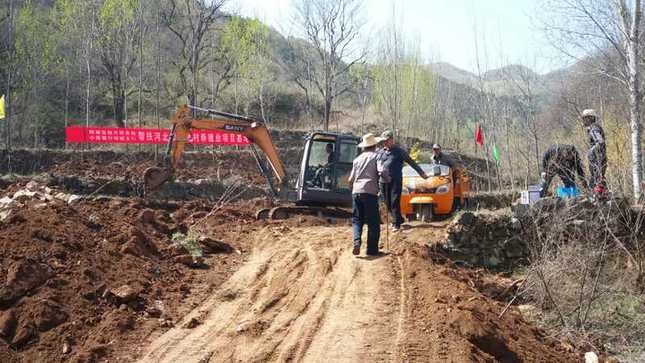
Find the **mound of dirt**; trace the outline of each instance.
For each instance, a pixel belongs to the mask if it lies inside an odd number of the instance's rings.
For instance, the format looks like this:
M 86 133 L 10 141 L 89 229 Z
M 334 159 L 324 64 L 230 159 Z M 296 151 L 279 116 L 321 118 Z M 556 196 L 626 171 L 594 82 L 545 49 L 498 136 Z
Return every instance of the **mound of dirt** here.
M 463 271 L 450 266 L 429 266 L 424 252 L 416 248 L 411 248 L 404 252 L 404 268 L 408 278 L 407 283 L 411 285 L 407 297 L 411 314 L 409 322 L 413 327 L 406 335 L 406 350 L 411 353 L 403 358 L 414 360 L 421 358 L 413 354 L 425 345 L 426 357 L 438 357 L 434 360 L 451 361 L 549 362 L 567 362 L 576 361 L 580 358 L 557 341 L 548 338 L 545 333 L 528 323 L 516 311 L 508 312 L 500 318 L 499 315 L 504 308 L 502 303 L 491 299 L 475 289 L 475 285 Z
M 24 175 L 47 173 L 57 176 L 71 176 L 79 178 L 89 178 L 108 179 L 115 178 L 128 181 L 140 181 L 146 168 L 162 163 L 163 155 L 155 162 L 154 153 L 146 152 L 90 151 L 14 150 L 11 157 L 11 172 Z M 182 181 L 209 179 L 219 181 L 225 181 L 230 178 L 242 178 L 251 184 L 265 186 L 266 182 L 259 170 L 252 154 L 246 149 L 223 148 L 209 152 L 187 152 L 183 155 L 176 172 L 176 179 Z M 298 156 L 293 156 L 290 149 L 286 149 L 281 155 L 289 171 L 298 170 Z M 0 173 L 6 173 L 9 164 L 4 162 L 0 164 Z M 7 156 L 4 150 L 0 150 L 0 160 L 5 160 Z
M 229 213 L 233 207 L 227 206 L 209 215 L 213 206 L 200 201 L 180 205 L 175 203 L 154 203 L 139 199 L 100 198 L 70 200 L 68 194 L 33 183 L 8 186 L 1 196 L 7 216 L 0 225 L 0 362 L 21 360 L 26 362 L 99 361 L 162 326 L 171 326 L 185 313 L 190 301 L 200 301 L 204 295 L 191 293 L 195 286 L 215 286 L 225 280 L 244 258 L 248 237 L 255 230 L 252 204 L 237 206 L 234 213 Z M 203 270 L 196 270 L 177 261 L 177 257 L 189 255 L 187 248 L 173 241 L 173 234 L 187 231 L 189 225 L 201 219 L 206 227 L 201 230 L 202 240 L 198 242 L 204 255 Z M 246 228 L 242 230 L 232 227 L 233 222 Z M 203 293 L 208 287 L 195 290 Z

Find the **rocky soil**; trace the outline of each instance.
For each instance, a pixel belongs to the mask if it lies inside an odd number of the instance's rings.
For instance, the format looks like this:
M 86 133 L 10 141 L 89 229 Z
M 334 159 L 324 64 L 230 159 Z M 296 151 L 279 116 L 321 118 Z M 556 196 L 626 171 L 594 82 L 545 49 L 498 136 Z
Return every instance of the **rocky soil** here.
M 174 325 L 193 302 L 198 303 L 210 288 L 226 280 L 246 257 L 249 249 L 248 237 L 256 228 L 251 205 L 223 208 L 208 217 L 200 245 L 204 258 L 195 260 L 184 247 L 173 241 L 173 234 L 187 231 L 188 226 L 212 211 L 212 205 L 201 202 L 179 204 L 149 202 L 141 199 L 101 198 L 85 200 L 32 182 L 27 185 L 15 184 L 4 190 L 0 202 L 3 217 L 0 222 L 0 355 L 2 362 L 22 360 L 28 362 L 99 361 L 130 344 L 135 344 L 153 330 Z

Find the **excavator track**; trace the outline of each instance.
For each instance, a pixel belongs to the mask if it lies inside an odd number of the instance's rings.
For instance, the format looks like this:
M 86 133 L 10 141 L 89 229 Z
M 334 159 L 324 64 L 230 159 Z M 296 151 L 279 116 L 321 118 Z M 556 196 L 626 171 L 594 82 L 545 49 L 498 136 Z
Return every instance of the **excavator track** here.
M 331 222 L 336 222 L 340 220 L 348 220 L 351 216 L 351 212 L 347 210 L 339 208 L 320 207 L 314 206 L 277 206 L 279 207 L 261 209 L 256 214 L 256 218 L 260 220 L 282 220 L 297 216 L 312 216 L 329 220 Z

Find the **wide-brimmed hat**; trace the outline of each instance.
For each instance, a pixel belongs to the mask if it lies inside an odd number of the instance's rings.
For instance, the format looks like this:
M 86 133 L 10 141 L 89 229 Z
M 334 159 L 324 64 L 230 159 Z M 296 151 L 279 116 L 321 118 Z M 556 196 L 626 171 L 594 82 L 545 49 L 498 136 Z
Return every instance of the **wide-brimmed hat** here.
M 587 109 L 582 112 L 582 118 L 588 117 L 592 117 L 596 118 L 598 117 L 596 111 L 593 109 Z
M 362 137 L 362 142 L 357 146 L 361 148 L 366 148 L 371 147 L 376 145 L 384 139 L 377 137 L 372 133 L 368 133 Z

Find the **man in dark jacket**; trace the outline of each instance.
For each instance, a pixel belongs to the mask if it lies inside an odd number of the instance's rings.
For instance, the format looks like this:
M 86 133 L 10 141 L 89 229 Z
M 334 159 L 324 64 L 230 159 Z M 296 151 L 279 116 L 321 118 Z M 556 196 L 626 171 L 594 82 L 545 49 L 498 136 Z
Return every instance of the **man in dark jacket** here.
M 444 165 L 450 167 L 453 171 L 454 173 L 455 164 L 454 162 L 449 156 L 442 152 L 441 146 L 438 144 L 434 144 L 432 150 L 433 155 L 432 158 L 433 163 L 439 165 Z
M 543 173 L 542 190 L 542 196 L 546 195 L 548 187 L 550 186 L 552 180 L 555 176 L 559 176 L 566 188 L 571 188 L 576 186 L 575 180 L 577 176 L 586 189 L 587 183 L 585 177 L 581 159 L 574 145 L 560 145 L 556 144 L 549 147 L 543 155 L 542 164 Z
M 406 151 L 394 143 L 392 131 L 388 130 L 381 134 L 383 141 L 383 147 L 379 152 L 379 160 L 387 171 L 391 179 L 389 183 L 382 184 L 381 190 L 387 206 L 392 215 L 392 227 L 393 231 L 398 231 L 403 223 L 403 219 L 400 209 L 400 202 L 402 190 L 402 174 L 403 164 L 406 163 L 412 167 L 422 178 L 427 179 L 428 177 L 418 164 L 412 159 Z
M 582 117 L 582 123 L 586 126 L 589 139 L 588 161 L 590 172 L 590 188 L 593 188 L 593 192 L 599 195 L 606 194 L 606 183 L 605 174 L 607 166 L 607 161 L 605 137 L 604 131 L 598 122 L 598 118 L 596 113 L 593 109 L 583 110 Z

